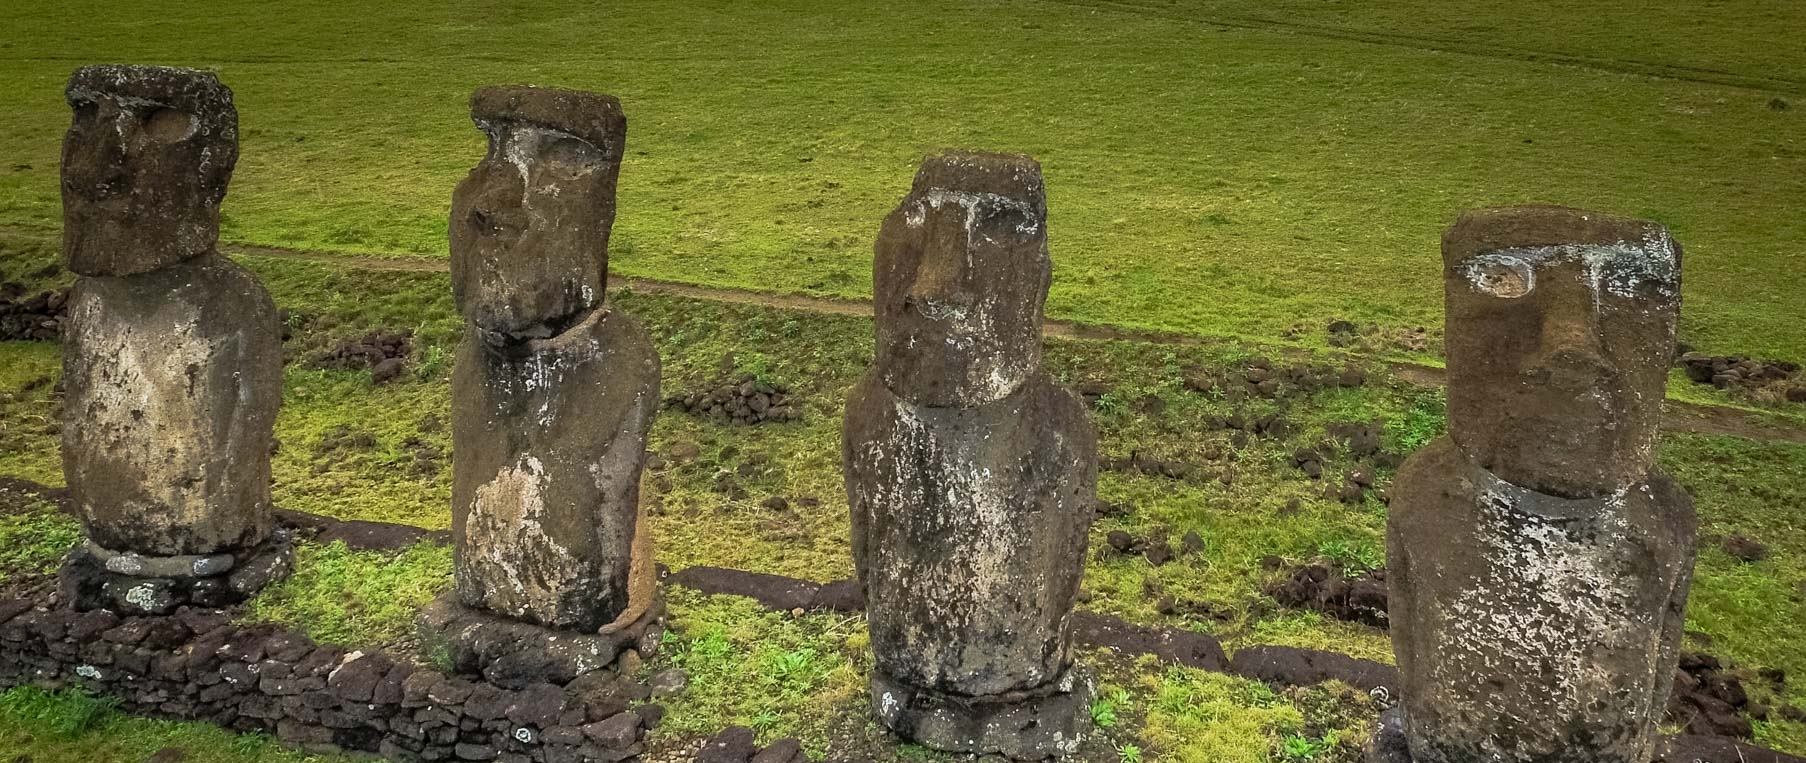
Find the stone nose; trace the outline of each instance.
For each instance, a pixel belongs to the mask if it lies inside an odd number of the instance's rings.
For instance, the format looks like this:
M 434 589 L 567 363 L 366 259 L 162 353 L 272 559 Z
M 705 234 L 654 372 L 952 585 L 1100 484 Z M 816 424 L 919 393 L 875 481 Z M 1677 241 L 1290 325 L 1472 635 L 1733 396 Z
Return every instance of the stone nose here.
M 1547 301 L 1540 330 L 1539 361 L 1536 365 L 1572 371 L 1595 369 L 1609 374 L 1611 366 L 1607 361 L 1600 339 L 1598 309 L 1592 291 L 1555 294 Z
M 486 235 L 498 235 L 517 234 L 525 228 L 525 183 L 519 172 L 511 165 L 499 162 L 485 162 L 476 169 L 476 195 L 471 205 L 470 222 L 475 229 Z
M 98 200 L 124 194 L 129 190 L 129 171 L 134 155 L 134 138 L 138 127 L 134 113 L 109 100 L 103 99 L 96 104 L 93 128 L 87 131 L 77 145 L 78 150 L 70 157 L 65 170 L 65 190 L 79 197 Z
M 941 304 L 956 300 L 962 292 L 961 285 L 965 268 L 963 258 L 926 256 L 918 264 L 915 275 L 905 295 L 906 304 L 917 306 Z

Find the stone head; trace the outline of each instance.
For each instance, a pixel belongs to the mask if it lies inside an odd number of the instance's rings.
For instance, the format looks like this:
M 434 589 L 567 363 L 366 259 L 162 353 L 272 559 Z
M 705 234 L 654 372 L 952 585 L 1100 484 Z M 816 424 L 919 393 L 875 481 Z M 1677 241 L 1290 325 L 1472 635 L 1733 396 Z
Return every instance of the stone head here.
M 1521 207 L 1467 212 L 1443 238 L 1450 432 L 1457 444 L 1483 467 L 1512 483 L 1544 493 L 1575 498 L 1605 495 L 1643 480 L 1652 467 L 1654 445 L 1681 302 L 1681 250 L 1662 225 L 1561 207 Z
M 80 68 L 70 78 L 64 95 L 74 114 L 62 150 L 63 254 L 66 267 L 81 275 L 116 276 L 148 272 L 212 251 L 218 241 L 219 209 L 237 159 L 237 116 L 230 90 L 211 72 L 167 67 L 105 65 Z
M 924 159 L 909 194 L 884 222 L 875 249 L 876 366 L 884 383 L 896 395 L 917 404 L 935 407 L 969 407 L 1001 399 L 1018 389 L 1041 365 L 1043 305 L 1051 282 L 1051 262 L 1046 241 L 1046 206 L 1040 166 L 1023 155 L 949 152 Z
M 472 97 L 471 117 L 488 139 L 487 155 L 455 189 L 449 226 L 454 298 L 464 316 L 485 331 L 534 339 L 557 333 L 603 302 L 606 283 L 608 241 L 615 213 L 616 185 L 627 125 L 617 98 L 579 91 L 521 86 L 479 88 Z

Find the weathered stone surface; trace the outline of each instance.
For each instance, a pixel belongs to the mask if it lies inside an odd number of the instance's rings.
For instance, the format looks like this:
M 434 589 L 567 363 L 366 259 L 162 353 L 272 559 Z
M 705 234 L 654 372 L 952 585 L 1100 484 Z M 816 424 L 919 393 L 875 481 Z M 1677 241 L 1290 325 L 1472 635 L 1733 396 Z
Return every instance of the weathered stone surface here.
M 472 99 L 473 119 L 490 137 L 490 151 L 456 192 L 451 227 L 455 298 L 474 328 L 460 349 L 453 379 L 454 431 L 454 530 L 458 595 L 466 605 L 535 624 L 594 633 L 619 619 L 634 622 L 656 595 L 648 535 L 640 533 L 639 485 L 647 435 L 658 405 L 659 363 L 651 338 L 630 317 L 604 308 L 607 236 L 613 220 L 615 183 L 626 125 L 615 98 L 590 93 L 521 87 L 479 89 Z
M 518 690 L 549 683 L 564 684 L 582 675 L 607 668 L 664 613 L 661 605 L 646 611 L 639 621 L 609 633 L 585 633 L 537 625 L 465 606 L 450 596 L 441 596 L 423 610 L 419 623 L 423 638 L 444 649 L 453 667 L 463 673 L 481 673 L 487 681 L 505 689 Z
M 854 390 L 846 419 L 845 459 L 856 557 L 866 589 L 873 648 L 879 670 L 899 680 L 938 691 L 978 696 L 1030 689 L 1058 679 L 1072 660 L 1069 616 L 1076 599 L 1095 494 L 1095 435 L 1080 402 L 1039 372 L 1013 395 L 977 409 L 938 409 L 913 406 L 894 397 L 872 374 Z
M 236 550 L 233 555 L 136 558 L 149 561 L 146 567 L 208 572 L 226 566 L 226 571 L 208 575 L 153 576 L 116 572 L 107 565 L 91 543 L 70 553 L 58 574 L 61 595 L 77 609 L 110 608 L 129 615 L 170 614 L 182 606 L 221 607 L 245 600 L 269 581 L 287 575 L 293 566 L 294 548 L 285 530 L 276 530 L 258 545 Z M 214 563 L 221 556 L 232 561 L 227 566 Z M 116 560 L 122 556 L 101 550 L 106 558 Z M 210 560 L 197 566 L 191 560 Z M 247 579 L 255 573 L 255 580 Z
M 270 533 L 270 455 L 274 423 L 281 398 L 281 351 L 275 308 L 266 291 L 246 269 L 210 253 L 151 272 L 125 277 L 84 277 L 72 291 L 64 357 L 67 425 L 63 427 L 63 457 L 71 498 L 93 542 L 112 551 L 164 556 L 216 554 L 254 546 Z
M 75 113 L 62 150 L 64 227 L 63 254 L 66 267 L 83 276 L 122 276 L 148 272 L 211 252 L 217 241 L 219 207 L 237 159 L 237 116 L 230 91 L 211 72 L 163 67 L 106 65 L 79 68 L 70 79 L 64 96 Z
M 633 549 L 640 517 L 639 484 L 646 440 L 658 402 L 659 362 L 649 335 L 626 315 L 598 308 L 583 322 L 554 338 L 528 341 L 524 356 L 507 355 L 471 336 L 462 344 L 453 376 L 455 464 L 453 501 L 458 593 L 466 604 L 550 627 L 595 631 L 628 608 Z
M 750 728 L 739 726 L 725 728 L 707 741 L 695 756 L 695 763 L 746 763 L 758 751 L 755 734 Z
M 899 683 L 875 672 L 872 683 L 873 702 L 881 722 L 900 735 L 935 749 L 982 754 L 1000 754 L 1013 759 L 1034 761 L 1075 752 L 1089 731 L 1089 706 L 1095 694 L 1095 683 L 1081 667 L 1066 671 L 1057 682 L 1030 692 L 1015 692 L 980 698 L 947 694 Z
M 953 153 L 925 160 L 913 192 L 886 222 L 877 250 L 878 350 L 875 367 L 850 395 L 842 441 L 855 558 L 865 591 L 876 666 L 873 699 L 902 695 L 940 698 L 927 716 L 880 706 L 879 714 L 894 731 L 949 750 L 978 750 L 953 739 L 1012 704 L 1001 698 L 1046 690 L 1069 680 L 1072 635 L 1069 618 L 1076 597 L 1096 495 L 1096 435 L 1080 400 L 1039 369 L 1041 306 L 1050 279 L 1039 168 L 1026 157 Z M 1051 737 L 1015 730 L 988 735 L 982 746 L 1024 754 Z M 1040 750 L 1038 757 L 1068 752 L 1064 746 Z M 1049 731 L 1071 725 L 1039 718 Z M 953 720 L 960 707 L 984 709 Z
M 1449 431 L 1453 439 L 1481 466 L 1511 482 L 1556 496 L 1598 496 L 1642 480 L 1653 466 L 1653 449 L 1680 306 L 1681 247 L 1656 223 L 1557 207 L 1523 207 L 1474 211 L 1462 216 L 1444 236 Z
M 562 332 L 574 319 L 602 304 L 607 270 L 607 245 L 615 211 L 616 182 L 625 141 L 626 121 L 618 101 L 610 95 L 547 88 L 500 86 L 478 89 L 472 97 L 472 118 L 489 139 L 489 152 L 455 191 L 450 226 L 454 296 L 465 317 L 483 331 L 544 338 Z
M 1689 497 L 1653 467 L 1650 454 L 1679 304 L 1678 249 L 1657 226 L 1564 209 L 1533 208 L 1470 213 L 1446 235 L 1451 433 L 1413 456 L 1395 478 L 1388 526 L 1390 615 L 1404 702 L 1402 729 L 1416 763 L 1465 763 L 1476 760 L 1644 763 L 1654 751 L 1657 722 L 1669 695 L 1694 557 L 1696 521 Z
M 1040 370 L 1042 310 L 1052 273 L 1045 232 L 1046 207 L 1039 164 L 1029 156 L 952 152 L 924 159 L 909 194 L 884 221 L 875 249 L 876 369 L 883 383 L 897 396 L 920 406 L 963 407 L 1004 399 Z

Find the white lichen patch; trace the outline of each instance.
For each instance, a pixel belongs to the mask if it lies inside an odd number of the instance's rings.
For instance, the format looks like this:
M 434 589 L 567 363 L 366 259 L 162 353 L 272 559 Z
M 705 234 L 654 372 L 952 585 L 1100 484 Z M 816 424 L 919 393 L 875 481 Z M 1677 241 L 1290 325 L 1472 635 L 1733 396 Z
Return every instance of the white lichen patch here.
M 1473 534 L 1483 568 L 1467 587 L 1443 598 L 1438 655 L 1428 660 L 1433 682 L 1447 686 L 1470 684 L 1477 676 L 1516 675 L 1539 694 L 1533 706 L 1521 706 L 1508 697 L 1478 693 L 1471 698 L 1484 707 L 1450 709 L 1457 714 L 1509 718 L 1526 724 L 1549 723 L 1553 718 L 1582 718 L 1603 702 L 1619 708 L 1626 702 L 1624 666 L 1607 659 L 1613 655 L 1657 652 L 1662 605 L 1650 601 L 1635 558 L 1642 548 L 1631 536 L 1624 491 L 1596 499 L 1563 499 L 1537 494 L 1485 473 L 1476 489 L 1477 526 Z M 1649 707 L 1623 708 L 1633 717 L 1648 713 Z M 1633 691 L 1628 701 L 1649 701 Z M 1498 728 L 1511 723 L 1488 723 Z
M 1678 250 L 1669 236 L 1657 229 L 1638 241 L 1621 241 L 1610 244 L 1570 244 L 1500 249 L 1475 255 L 1461 265 L 1461 274 L 1476 291 L 1506 298 L 1517 298 L 1531 293 L 1536 287 L 1536 271 L 1561 263 L 1579 263 L 1584 286 L 1595 295 L 1596 305 L 1603 294 L 1625 299 L 1677 299 L 1679 294 L 1680 267 Z
M 964 226 L 968 236 L 968 245 L 976 244 L 973 236 L 988 238 L 988 234 L 981 233 L 980 217 L 987 219 L 1001 215 L 1012 215 L 1018 218 L 1012 228 L 1018 235 L 1031 236 L 1040 232 L 1039 212 L 1032 203 L 994 193 L 953 190 L 941 188 L 932 188 L 921 193 L 916 212 L 906 213 L 906 217 L 913 215 L 920 217 L 920 205 L 924 203 L 934 210 L 950 205 L 962 209 L 965 213 Z
M 583 578 L 584 563 L 547 532 L 543 524 L 550 509 L 546 504 L 546 489 L 549 477 L 540 459 L 525 454 L 476 490 L 467 522 L 464 555 L 468 571 L 480 578 L 489 606 L 505 613 L 534 612 L 548 619 L 558 606 L 558 590 L 548 587 L 549 582 Z
M 1021 628 L 1020 608 L 1033 605 L 1019 600 L 1025 587 L 1021 574 L 1034 532 L 1026 518 L 1018 479 L 994 471 L 999 461 L 994 434 L 988 431 L 951 439 L 915 405 L 894 398 L 889 436 L 863 444 L 861 472 L 891 477 L 869 486 L 863 504 L 878 507 L 871 524 L 887 537 L 869 539 L 866 562 L 874 597 L 909 598 L 910 621 L 904 633 L 912 663 L 922 666 L 982 666 L 995 663 L 1001 656 L 989 652 L 997 641 Z M 940 677 L 956 683 L 983 679 L 980 675 L 951 674 Z M 1012 676 L 1027 685 L 1039 684 L 1054 676 Z M 1042 635 L 1019 634 L 1038 650 Z M 928 537 L 940 540 L 926 546 Z
M 144 611 L 153 611 L 159 609 L 162 603 L 160 599 L 158 589 L 153 585 L 147 583 L 130 588 L 124 596 L 124 600 Z
M 230 458 L 234 439 L 219 440 L 214 426 L 219 416 L 235 422 L 231 432 L 237 434 L 236 411 L 221 402 L 246 403 L 251 393 L 247 379 L 231 376 L 236 389 L 212 389 L 214 366 L 241 362 L 245 354 L 241 335 L 206 336 L 200 329 L 193 306 L 173 299 L 170 309 L 191 312 L 162 328 L 149 328 L 141 317 L 110 310 L 96 294 L 88 293 L 71 302 L 69 350 L 72 357 L 69 410 L 84 423 L 67 437 L 81 468 L 97 467 L 133 480 L 139 499 L 122 506 L 80 506 L 84 516 L 128 517 L 158 527 L 192 527 L 207 522 L 214 511 L 207 474 Z

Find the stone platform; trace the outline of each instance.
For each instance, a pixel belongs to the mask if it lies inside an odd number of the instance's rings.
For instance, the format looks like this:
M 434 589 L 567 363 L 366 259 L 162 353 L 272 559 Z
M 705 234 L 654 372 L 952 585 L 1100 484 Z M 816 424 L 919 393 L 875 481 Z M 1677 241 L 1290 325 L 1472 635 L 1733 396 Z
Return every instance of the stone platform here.
M 63 599 L 79 610 L 109 609 L 125 615 L 169 615 L 182 606 L 217 608 L 242 602 L 256 595 L 266 584 L 288 577 L 294 566 L 294 550 L 289 532 L 278 528 L 263 544 L 235 553 L 162 557 L 115 551 L 89 543 L 71 550 L 58 576 Z
M 871 683 L 873 705 L 881 722 L 898 735 L 937 750 L 977 754 L 1000 754 L 1015 760 L 1040 760 L 1065 756 L 1075 752 L 1091 728 L 1090 705 L 1095 695 L 1095 682 L 1086 670 L 1075 666 L 1057 681 L 1039 690 L 988 697 L 963 697 L 907 686 L 874 671 Z

